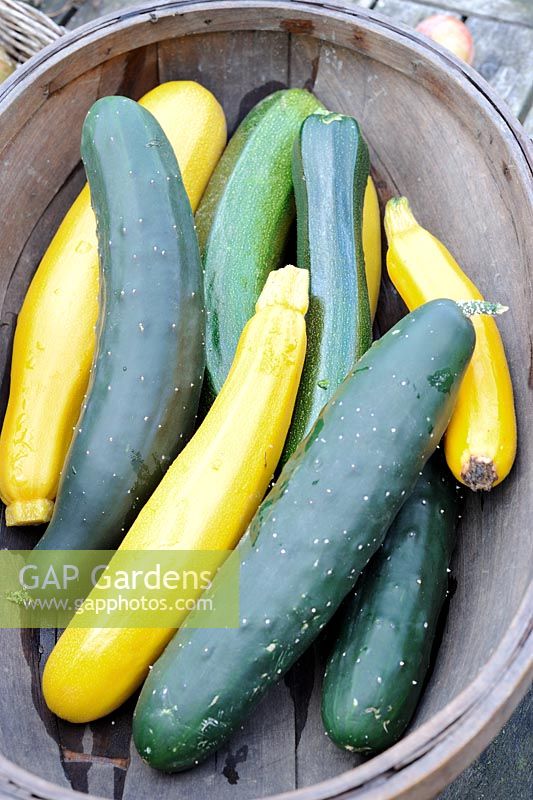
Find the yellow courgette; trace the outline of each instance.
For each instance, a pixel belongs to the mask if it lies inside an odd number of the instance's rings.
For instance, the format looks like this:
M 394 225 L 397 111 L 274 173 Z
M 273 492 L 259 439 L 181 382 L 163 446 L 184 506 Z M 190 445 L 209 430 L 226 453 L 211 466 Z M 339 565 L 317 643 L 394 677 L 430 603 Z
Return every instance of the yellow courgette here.
M 372 321 L 375 316 L 377 308 L 381 282 L 381 269 L 382 265 L 381 248 L 381 218 L 377 193 L 373 179 L 369 175 L 364 198 L 362 235 L 368 293 Z
M 473 490 L 489 490 L 501 482 L 510 472 L 516 453 L 517 435 L 512 383 L 502 341 L 494 318 L 483 315 L 472 318 L 476 333 L 476 345 L 473 357 L 460 389 L 457 404 L 445 438 L 445 454 L 449 467 L 457 479 Z M 441 242 L 416 222 L 406 198 L 401 197 L 390 200 L 386 207 L 385 226 L 388 242 L 387 265 L 390 278 L 404 301 L 410 310 L 433 299 L 444 298 L 455 300 L 483 300 L 482 295 Z
M 0 439 L 0 497 L 6 505 L 6 521 L 8 525 L 32 525 L 47 522 L 51 516 L 61 470 L 87 385 L 95 344 L 94 329 L 98 314 L 98 261 L 95 219 L 91 208 L 89 190 L 86 186 L 71 207 L 46 252 L 31 283 L 19 316 L 14 342 L 10 397 Z M 226 142 L 226 124 L 223 110 L 213 95 L 199 84 L 190 81 L 169 82 L 155 88 L 140 101 L 158 120 L 170 141 L 178 159 L 185 187 L 194 212 Z
M 306 337 L 304 314 L 307 310 L 309 277 L 307 270 L 286 267 L 270 274 L 256 306 L 256 313 L 247 324 L 241 336 L 233 364 L 225 384 L 197 433 L 175 461 L 140 514 L 121 545 L 122 550 L 227 550 L 236 545 L 261 501 L 278 462 L 290 423 L 305 355 Z M 46 665 L 43 678 L 44 697 L 50 709 L 62 718 L 75 722 L 88 722 L 115 710 L 137 688 L 173 634 L 175 629 L 107 628 L 89 629 L 69 625 L 59 640 Z M 186 612 L 177 612 L 176 627 L 181 624 Z M 107 620 L 112 626 L 114 617 Z

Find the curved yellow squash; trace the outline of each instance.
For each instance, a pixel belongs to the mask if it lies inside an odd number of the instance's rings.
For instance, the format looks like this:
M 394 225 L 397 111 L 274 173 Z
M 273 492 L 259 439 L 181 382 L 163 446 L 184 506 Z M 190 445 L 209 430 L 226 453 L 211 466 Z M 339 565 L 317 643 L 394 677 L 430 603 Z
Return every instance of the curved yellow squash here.
M 98 260 L 95 221 L 87 185 L 69 210 L 38 267 L 23 304 L 18 320 L 14 343 L 9 402 L 0 438 L 0 497 L 6 505 L 6 521 L 8 525 L 28 525 L 46 523 L 51 517 L 60 473 L 87 386 L 95 343 L 94 329 L 98 313 Z M 150 92 L 140 101 L 160 122 L 175 151 L 192 208 L 196 209 L 206 185 L 226 143 L 226 125 L 223 110 L 212 94 L 196 82 L 182 81 L 163 84 Z
M 241 537 L 262 499 L 279 459 L 291 419 L 306 350 L 305 314 L 308 304 L 309 272 L 291 266 L 271 273 L 256 306 L 256 312 L 243 331 L 228 378 L 200 428 L 170 468 L 123 541 L 120 549 L 139 550 L 223 550 L 233 548 Z M 87 722 L 107 714 L 123 703 L 139 685 L 173 634 L 175 629 L 81 628 L 70 625 L 65 631 L 52 652 L 45 668 L 43 679 L 44 697 L 50 709 L 62 718 L 75 722 Z M 187 612 L 177 612 L 175 628 L 179 627 Z
M 363 230 L 362 234 L 368 292 L 372 319 L 374 319 L 377 307 L 381 281 L 381 268 L 382 264 L 381 251 L 381 221 L 377 193 L 372 179 L 369 175 L 364 197 L 363 218 Z
M 445 452 L 448 465 L 457 479 L 473 490 L 489 490 L 501 482 L 508 474 L 513 464 L 516 452 L 517 435 L 512 383 L 502 342 L 494 317 L 476 316 L 472 319 L 476 333 L 476 345 L 473 357 L 460 389 L 456 407 L 445 437 Z M 410 311 L 429 300 L 445 297 L 455 300 L 483 299 L 481 293 L 464 273 L 444 245 L 416 222 L 406 198 L 393 198 L 387 205 L 385 216 L 385 228 L 388 240 L 387 266 L 390 278 Z

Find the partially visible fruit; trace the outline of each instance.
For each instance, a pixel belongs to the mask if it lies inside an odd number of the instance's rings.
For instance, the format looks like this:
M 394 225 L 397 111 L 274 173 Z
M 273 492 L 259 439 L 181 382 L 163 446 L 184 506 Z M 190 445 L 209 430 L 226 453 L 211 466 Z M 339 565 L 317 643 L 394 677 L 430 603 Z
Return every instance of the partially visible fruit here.
M 436 14 L 425 19 L 416 26 L 416 30 L 449 50 L 460 59 L 471 65 L 474 58 L 474 45 L 472 36 L 466 25 L 458 18 L 450 15 L 442 14 Z
M 509 474 L 515 458 L 517 445 L 517 431 L 511 378 L 502 341 L 494 317 L 487 315 L 487 309 L 480 308 L 481 313 L 474 316 L 473 323 L 476 333 L 476 346 L 472 362 L 460 388 L 457 404 L 445 440 L 445 453 L 448 464 L 455 477 L 473 490 L 489 490 L 501 482 Z M 384 223 L 388 241 L 387 268 L 393 284 L 410 310 L 430 301 L 445 297 L 458 301 L 474 301 L 468 304 L 475 307 L 483 298 L 479 290 L 462 270 L 446 247 L 429 232 L 419 225 L 412 212 L 407 198 L 395 197 L 387 203 Z M 492 313 L 499 313 L 497 304 Z

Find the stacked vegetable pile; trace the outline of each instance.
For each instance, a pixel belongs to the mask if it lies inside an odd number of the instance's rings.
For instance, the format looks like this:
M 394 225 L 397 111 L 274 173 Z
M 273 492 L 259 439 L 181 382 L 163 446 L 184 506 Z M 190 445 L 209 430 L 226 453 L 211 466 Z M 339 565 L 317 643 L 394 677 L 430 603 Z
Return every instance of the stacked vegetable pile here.
M 339 631 L 323 680 L 323 722 L 329 736 L 341 747 L 369 754 L 384 749 L 399 738 L 410 721 L 422 689 L 445 595 L 460 506 L 460 486 L 489 491 L 509 474 L 515 455 L 516 431 L 511 380 L 494 316 L 502 307 L 485 301 L 444 246 L 417 223 L 405 198 L 390 199 L 385 212 L 388 274 L 411 312 L 372 345 L 372 327 L 381 281 L 381 224 L 367 145 L 355 118 L 327 111 L 311 93 L 296 89 L 279 91 L 262 101 L 245 118 L 227 146 L 223 109 L 206 89 L 189 81 L 158 86 L 138 103 L 118 96 L 100 99 L 86 116 L 81 147 L 88 183 L 62 223 L 36 273 L 20 313 L 14 346 L 11 392 L 0 440 L 0 489 L 9 525 L 49 523 L 38 549 L 233 550 L 205 595 L 220 598 L 239 570 L 240 626 L 223 630 L 195 627 L 195 613 L 177 612 L 172 628 L 123 627 L 111 616 L 105 628 L 67 627 L 49 658 L 42 678 L 45 701 L 58 716 L 74 722 L 89 722 L 114 710 L 144 683 L 134 718 L 134 740 L 143 759 L 166 772 L 187 769 L 220 746 L 268 689 L 290 668 L 337 612 Z M 296 217 L 298 267 L 282 267 Z M 444 454 L 435 453 L 444 434 Z

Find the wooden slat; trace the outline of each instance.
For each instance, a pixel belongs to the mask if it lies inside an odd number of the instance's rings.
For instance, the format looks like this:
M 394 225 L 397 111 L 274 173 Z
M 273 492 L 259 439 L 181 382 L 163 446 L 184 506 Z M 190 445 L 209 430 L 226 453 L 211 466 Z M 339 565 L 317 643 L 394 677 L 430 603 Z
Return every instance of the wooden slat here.
M 331 642 L 323 637 L 298 662 L 286 679 L 291 688 L 296 712 L 296 741 L 297 747 L 296 756 L 297 784 L 299 788 L 310 786 L 352 768 L 362 762 L 363 758 L 337 748 L 326 736 L 321 716 L 321 700 L 323 673 Z
M 528 112 L 524 121 L 524 126 L 526 131 L 533 140 L 533 107 L 531 107 Z
M 281 682 L 272 689 L 245 723 L 240 731 L 233 735 L 223 749 L 193 770 L 171 776 L 162 775 L 144 764 L 132 746 L 131 763 L 126 778 L 123 800 L 136 800 L 140 798 L 155 798 L 165 800 L 248 800 L 295 789 L 294 708 L 288 688 Z
M 447 11 L 462 16 L 474 15 L 533 26 L 533 8 L 530 0 L 437 0 L 434 6 L 417 0 L 379 0 L 376 5 L 376 0 L 352 0 L 352 4 L 364 8 L 372 8 L 383 13 L 390 13 L 381 8 L 390 3 L 391 7 L 398 5 L 410 6 L 419 5 L 437 9 L 431 13 Z M 79 7 L 69 20 L 66 27 L 73 28 L 92 20 L 104 14 L 113 12 L 125 7 L 134 7 L 142 4 L 131 0 L 88 0 L 82 3 L 76 3 L 71 0 L 45 0 L 40 7 L 60 22 L 63 15 L 72 8 Z M 408 9 L 406 16 L 417 13 Z M 401 19 L 394 12 L 389 15 Z
M 129 8 L 141 5 L 142 3 L 135 0 L 104 0 L 85 0 L 85 2 L 77 3 L 78 9 L 70 18 L 66 26 L 69 30 L 78 27 L 99 17 L 106 14 L 118 11 L 123 8 Z
M 31 232 L 44 212 L 50 200 L 61 187 L 69 174 L 80 161 L 80 141 L 83 122 L 91 104 L 103 94 L 130 93 L 135 97 L 157 82 L 157 67 L 154 48 L 147 47 L 132 51 L 128 54 L 110 59 L 102 65 L 89 70 L 65 87 L 61 79 L 57 84 L 52 81 L 47 87 L 47 91 L 37 103 L 38 107 L 12 140 L 0 151 L 0 178 L 3 188 L 0 198 L 0 217 L 3 222 L 2 250 L 3 268 L 0 278 L 0 295 L 4 296 L 25 239 L 24 235 Z M 28 179 L 19 187 L 5 177 L 20 164 L 29 165 Z M 69 129 L 70 135 L 61 139 L 60 146 L 55 146 L 57 131 Z M 39 158 L 36 154 L 43 143 L 48 143 L 46 158 Z M 20 112 L 27 118 L 27 107 Z
M 10 653 L 9 661 L 5 660 L 2 667 L 0 706 L 0 753 L 22 767 L 60 785 L 68 787 L 69 783 L 62 767 L 55 737 L 56 724 L 54 717 L 46 708 L 40 694 L 38 660 L 41 656 L 38 649 L 38 640 L 33 635 L 33 631 L 0 630 L 0 647 L 3 652 Z
M 301 88 L 305 88 L 313 92 L 319 61 L 321 42 L 315 37 L 302 34 L 297 36 L 292 37 L 290 45 L 290 59 L 289 63 L 290 79 L 291 86 Z
M 69 783 L 61 764 L 57 742 L 57 722 L 54 716 L 46 707 L 40 689 L 40 678 L 46 655 L 40 647 L 40 632 L 31 630 L 12 630 L 0 629 L 0 653 L 9 654 L 9 659 L 3 658 L 0 674 L 0 753 L 21 767 L 62 786 L 68 787 Z M 33 547 L 42 529 L 29 530 L 21 528 L 5 526 L 3 506 L 0 518 L 0 548 L 23 549 Z
M 533 29 L 517 25 L 487 20 L 476 17 L 471 17 L 466 21 L 474 39 L 475 51 L 474 66 L 507 103 L 514 114 L 520 116 L 533 88 Z
M 117 11 L 123 8 L 130 8 L 138 6 L 143 3 L 138 0 L 88 0 L 76 3 L 71 0 L 65 0 L 68 6 L 78 6 L 78 10 L 70 18 L 66 28 L 72 29 L 93 20 L 102 15 Z M 375 4 L 376 0 L 351 0 L 352 4 L 364 8 L 372 8 Z M 54 18 L 57 19 L 57 12 L 56 5 L 63 0 L 43 0 L 56 12 Z M 43 7 L 47 14 L 49 12 Z
M 227 744 L 217 755 L 217 775 L 212 796 L 213 800 L 250 800 L 293 790 L 295 786 L 295 745 L 294 708 L 289 689 L 281 682 L 272 689 L 245 723 L 240 731 L 233 735 Z M 204 800 L 199 794 L 198 800 Z
M 410 2 L 407 0 L 379 0 L 374 10 L 392 18 L 396 21 L 414 27 L 421 21 L 431 15 L 442 12 L 442 8 L 434 5 L 424 3 Z
M 224 107 L 228 125 L 228 130 L 231 134 L 238 123 L 259 100 L 276 90 L 288 87 L 289 38 L 287 34 L 261 31 L 253 32 L 241 31 L 233 33 L 214 33 L 164 41 L 159 45 L 159 72 L 161 81 L 180 79 L 197 80 L 211 90 Z
M 533 5 L 530 0 L 437 0 L 437 4 L 441 9 L 454 12 L 463 15 L 468 16 L 472 14 L 510 22 L 533 26 Z

